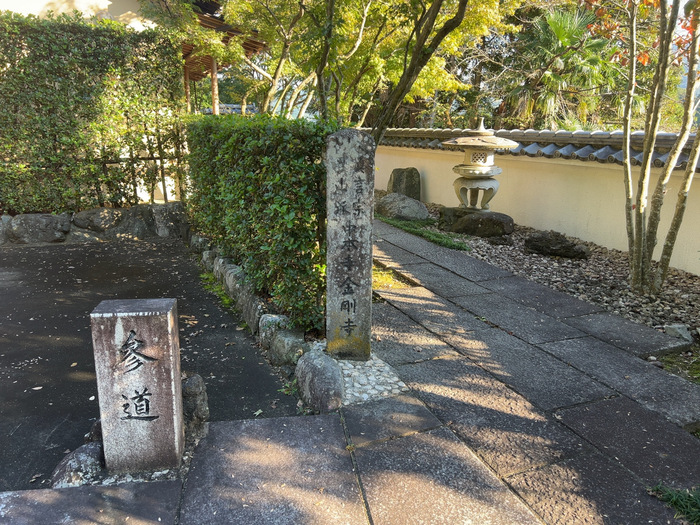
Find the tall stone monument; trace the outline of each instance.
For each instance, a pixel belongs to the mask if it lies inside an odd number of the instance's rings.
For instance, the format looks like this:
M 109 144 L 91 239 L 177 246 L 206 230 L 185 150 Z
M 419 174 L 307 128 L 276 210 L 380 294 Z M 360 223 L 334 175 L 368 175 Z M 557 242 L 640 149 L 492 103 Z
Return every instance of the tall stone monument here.
M 344 129 L 328 137 L 325 163 L 327 168 L 327 273 L 326 328 L 328 352 L 336 358 L 358 360 L 368 360 L 370 356 L 372 287 L 372 244 L 371 240 L 373 212 L 375 143 L 370 136 L 357 130 Z
M 181 386 L 177 307 L 176 299 L 144 299 L 140 300 L 109 300 L 101 302 L 91 314 L 91 323 L 106 466 L 110 470 L 122 472 L 175 468 L 179 467 L 184 447 L 184 431 Z

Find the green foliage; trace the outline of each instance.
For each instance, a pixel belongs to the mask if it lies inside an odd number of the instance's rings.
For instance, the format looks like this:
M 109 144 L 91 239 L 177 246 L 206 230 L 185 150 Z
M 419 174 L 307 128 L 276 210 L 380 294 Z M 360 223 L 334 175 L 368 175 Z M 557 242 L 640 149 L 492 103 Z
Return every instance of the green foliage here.
M 189 208 L 193 225 L 209 236 L 242 266 L 255 291 L 269 294 L 275 304 L 288 313 L 293 323 L 306 328 L 321 328 L 324 316 L 326 240 L 325 235 L 325 168 L 321 161 L 326 137 L 337 129 L 334 125 L 261 116 L 250 118 L 232 115 L 220 117 L 196 117 L 188 122 L 188 132 L 191 190 L 189 197 Z
M 676 518 L 683 518 L 693 525 L 700 525 L 700 487 L 696 487 L 692 490 L 679 490 L 670 488 L 662 484 L 658 484 L 652 491 L 652 493 L 677 511 Z
M 409 233 L 419 236 L 441 246 L 456 250 L 469 251 L 471 248 L 460 241 L 454 239 L 445 233 L 431 229 L 431 227 L 435 225 L 435 221 L 431 219 L 410 221 L 392 219 L 376 214 L 376 218 L 393 226 L 401 229 Z
M 121 206 L 136 203 L 136 184 L 145 179 L 154 183 L 157 176 L 164 176 L 166 163 L 177 158 L 182 137 L 179 131 L 178 112 L 182 98 L 180 50 L 163 31 L 150 30 L 137 33 L 115 22 L 83 20 L 78 13 L 45 18 L 26 17 L 10 12 L 0 12 L 0 89 L 3 99 L 0 112 L 0 213 L 10 213 L 76 211 L 100 205 Z M 171 172 L 179 167 L 178 162 L 169 162 Z

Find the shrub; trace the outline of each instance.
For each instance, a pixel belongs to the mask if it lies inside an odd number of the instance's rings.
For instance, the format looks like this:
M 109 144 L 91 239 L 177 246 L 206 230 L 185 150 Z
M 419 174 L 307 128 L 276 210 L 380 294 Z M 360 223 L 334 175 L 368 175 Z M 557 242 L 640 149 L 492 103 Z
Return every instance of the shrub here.
M 269 294 L 276 305 L 289 314 L 293 324 L 307 328 L 321 328 L 324 317 L 326 241 L 325 236 L 325 169 L 322 160 L 326 137 L 337 129 L 335 125 L 314 123 L 302 120 L 289 120 L 262 115 L 251 118 L 232 115 L 217 117 L 201 117 L 191 120 L 188 125 L 190 176 L 189 210 L 193 224 L 210 237 L 241 264 L 255 291 Z
M 84 20 L 77 14 L 43 18 L 0 12 L 0 140 L 0 213 L 18 213 L 74 211 L 96 206 L 133 204 L 136 200 L 135 186 L 152 167 L 154 157 L 161 168 L 168 164 L 163 157 L 176 158 L 180 110 L 182 106 L 181 49 L 161 30 L 150 30 L 138 33 L 114 22 Z

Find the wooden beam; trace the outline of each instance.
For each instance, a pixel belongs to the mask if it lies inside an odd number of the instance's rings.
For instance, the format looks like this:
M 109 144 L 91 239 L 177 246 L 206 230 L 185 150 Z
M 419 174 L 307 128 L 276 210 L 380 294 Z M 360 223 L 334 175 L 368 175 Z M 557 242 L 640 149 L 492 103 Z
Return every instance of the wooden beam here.
M 212 56 L 211 71 L 211 79 L 212 101 L 212 115 L 219 115 L 219 102 L 218 79 L 218 74 L 217 63 L 216 58 Z
M 184 83 L 186 100 L 187 114 L 191 113 L 191 99 L 190 86 L 189 69 L 186 63 L 184 66 Z

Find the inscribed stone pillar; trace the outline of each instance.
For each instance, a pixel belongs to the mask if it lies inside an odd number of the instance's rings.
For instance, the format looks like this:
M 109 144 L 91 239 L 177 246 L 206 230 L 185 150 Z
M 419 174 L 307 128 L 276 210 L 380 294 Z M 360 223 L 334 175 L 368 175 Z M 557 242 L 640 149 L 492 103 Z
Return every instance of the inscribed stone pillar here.
M 329 353 L 337 358 L 360 360 L 367 360 L 370 356 L 371 313 L 372 295 L 372 245 L 371 240 L 373 212 L 375 143 L 370 136 L 356 130 L 345 129 L 329 136 L 325 161 L 327 169 L 327 270 L 326 331 Z
M 141 300 L 109 300 L 101 302 L 91 314 L 91 321 L 105 459 L 108 470 L 123 472 L 174 468 L 179 467 L 184 447 L 184 431 L 182 405 L 177 308 L 176 299 L 145 299 Z

